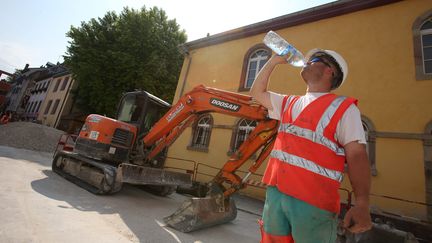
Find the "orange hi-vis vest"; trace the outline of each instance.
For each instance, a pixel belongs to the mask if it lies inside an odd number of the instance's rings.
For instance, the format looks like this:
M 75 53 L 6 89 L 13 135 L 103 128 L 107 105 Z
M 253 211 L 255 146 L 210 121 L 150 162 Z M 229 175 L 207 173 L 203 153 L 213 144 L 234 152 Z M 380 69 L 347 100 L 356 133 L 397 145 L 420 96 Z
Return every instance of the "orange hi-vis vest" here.
M 293 122 L 292 117 L 292 109 L 294 104 L 300 97 L 294 97 L 288 105 L 287 109 L 284 108 L 287 102 L 287 96 L 283 100 L 280 125 L 277 137 L 262 181 L 271 186 L 276 186 L 281 192 L 325 210 L 338 213 L 340 209 L 340 202 L 338 190 L 343 179 L 345 158 L 345 152 L 343 146 L 336 141 L 336 128 L 343 115 L 351 104 L 358 104 L 356 99 L 330 94 L 326 94 L 313 101 L 303 109 Z

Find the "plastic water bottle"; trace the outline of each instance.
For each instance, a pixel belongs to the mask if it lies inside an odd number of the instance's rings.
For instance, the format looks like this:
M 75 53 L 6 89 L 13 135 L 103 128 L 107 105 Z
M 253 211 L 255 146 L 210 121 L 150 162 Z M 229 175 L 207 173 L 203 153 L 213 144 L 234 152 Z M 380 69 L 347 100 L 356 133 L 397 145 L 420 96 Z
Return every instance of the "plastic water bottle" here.
M 275 32 L 273 31 L 269 31 L 266 35 L 263 40 L 264 44 L 274 51 L 276 54 L 282 56 L 288 54 L 287 61 L 290 64 L 296 67 L 303 67 L 305 64 L 304 55 Z

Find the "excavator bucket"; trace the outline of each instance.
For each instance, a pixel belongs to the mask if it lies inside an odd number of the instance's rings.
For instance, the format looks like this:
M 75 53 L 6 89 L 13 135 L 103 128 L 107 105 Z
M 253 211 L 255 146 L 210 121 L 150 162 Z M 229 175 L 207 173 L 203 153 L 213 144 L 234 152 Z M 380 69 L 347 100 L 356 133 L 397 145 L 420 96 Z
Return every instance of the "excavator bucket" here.
M 169 216 L 164 218 L 164 222 L 171 227 L 182 232 L 189 232 L 208 227 L 229 222 L 235 219 L 237 215 L 237 209 L 234 200 L 231 198 L 225 199 L 222 193 L 208 193 L 210 194 L 203 198 L 196 198 L 196 197 L 186 200 L 178 210 Z

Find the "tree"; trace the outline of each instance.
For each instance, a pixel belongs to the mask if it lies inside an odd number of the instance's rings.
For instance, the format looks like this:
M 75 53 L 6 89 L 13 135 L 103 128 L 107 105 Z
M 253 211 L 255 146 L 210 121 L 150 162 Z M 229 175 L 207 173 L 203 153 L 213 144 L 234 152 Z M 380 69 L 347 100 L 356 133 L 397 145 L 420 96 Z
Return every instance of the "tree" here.
M 84 112 L 103 114 L 113 116 L 122 93 L 139 89 L 147 91 L 171 103 L 174 95 L 183 59 L 178 46 L 186 42 L 186 35 L 184 30 L 180 30 L 176 20 L 168 20 L 164 11 L 155 7 L 148 10 L 144 7 L 140 10 L 126 8 L 118 15 L 114 12 L 109 12 L 102 18 L 92 19 L 88 22 L 82 22 L 80 27 L 72 27 L 66 36 L 71 38 L 65 57 L 65 63 L 74 75 L 75 80 L 79 82 L 79 89 L 75 92 L 76 98 L 76 103 Z
M 15 78 L 16 78 L 22 75 L 23 71 L 22 69 L 15 69 L 15 70 L 12 76 L 7 76 L 6 78 L 6 82 L 10 83 L 14 82 Z

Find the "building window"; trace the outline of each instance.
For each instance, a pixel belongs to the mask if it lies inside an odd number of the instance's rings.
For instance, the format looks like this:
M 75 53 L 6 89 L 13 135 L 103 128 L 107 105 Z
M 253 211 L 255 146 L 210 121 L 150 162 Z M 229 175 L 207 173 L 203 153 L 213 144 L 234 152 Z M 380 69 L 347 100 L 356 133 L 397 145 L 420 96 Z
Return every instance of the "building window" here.
M 69 77 L 66 77 L 63 81 L 62 85 L 61 90 L 62 91 L 65 89 L 69 79 Z
M 56 92 L 58 89 L 59 85 L 61 81 L 60 77 L 59 79 L 57 79 L 53 92 Z
M 38 113 L 36 112 L 40 112 L 39 111 L 42 101 L 39 101 L 35 112 Z
M 32 103 L 27 103 L 27 105 L 25 111 L 25 112 L 29 112 L 31 108 Z
M 36 101 L 31 105 L 33 106 L 31 112 L 32 113 L 34 113 L 37 106 L 37 101 Z
M 421 32 L 422 48 L 424 72 L 426 74 L 432 74 L 432 18 L 428 20 L 422 25 L 420 32 Z
M 50 108 L 52 104 L 52 100 L 49 100 L 44 112 L 44 115 L 48 114 Z
M 193 129 L 191 145 L 187 148 L 191 149 L 195 149 L 205 151 L 207 151 L 209 145 L 211 132 L 213 124 L 213 120 L 212 116 L 207 114 L 208 115 L 201 116 L 195 124 L 194 123 Z
M 269 51 L 260 49 L 255 52 L 251 55 L 249 59 L 247 73 L 244 88 L 249 88 L 251 87 L 253 82 L 257 76 L 259 71 L 260 71 L 269 58 Z
M 245 119 L 241 119 L 237 124 L 234 131 L 232 140 L 231 145 L 230 153 L 233 153 L 237 151 L 241 145 L 247 138 L 249 135 L 255 128 L 257 124 L 256 121 L 253 121 Z
M 33 103 L 34 102 L 29 102 L 27 105 L 26 113 L 27 112 L 28 114 L 31 110 Z
M 246 91 L 250 90 L 251 86 L 257 75 L 264 65 L 269 59 L 271 55 L 271 50 L 263 44 L 259 44 L 249 49 L 244 58 L 242 73 L 240 82 L 239 91 Z
M 51 114 L 55 114 L 60 101 L 61 100 L 57 99 L 56 100 L 54 104 L 53 109 L 52 108 Z
M 414 53 L 416 76 L 416 80 L 432 80 L 432 10 L 430 10 L 425 13 L 417 18 L 412 27 L 413 35 Z

